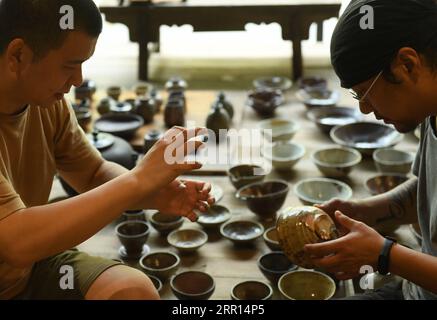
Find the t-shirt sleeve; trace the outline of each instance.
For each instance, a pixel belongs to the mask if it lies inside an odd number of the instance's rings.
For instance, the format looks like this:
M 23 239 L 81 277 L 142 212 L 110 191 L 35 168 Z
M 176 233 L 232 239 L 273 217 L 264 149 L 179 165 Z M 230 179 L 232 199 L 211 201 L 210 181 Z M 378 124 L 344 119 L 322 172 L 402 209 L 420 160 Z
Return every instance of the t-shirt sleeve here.
M 426 134 L 428 123 L 427 124 L 428 120 L 427 118 L 420 126 L 420 140 L 419 147 L 417 151 L 415 159 L 413 163 L 412 170 L 413 175 L 417 177 L 419 172 L 420 161 L 422 152 L 422 149 L 424 138 Z
M 12 186 L 1 173 L 0 176 L 0 221 L 18 210 L 23 209 L 26 207 L 18 194 L 17 194 Z
M 79 174 L 91 167 L 97 167 L 104 161 L 100 153 L 88 140 L 86 135 L 79 125 L 73 111 L 71 105 L 64 100 L 62 100 L 59 110 L 59 126 L 56 131 L 55 138 L 55 160 L 58 171 L 63 172 L 75 172 Z

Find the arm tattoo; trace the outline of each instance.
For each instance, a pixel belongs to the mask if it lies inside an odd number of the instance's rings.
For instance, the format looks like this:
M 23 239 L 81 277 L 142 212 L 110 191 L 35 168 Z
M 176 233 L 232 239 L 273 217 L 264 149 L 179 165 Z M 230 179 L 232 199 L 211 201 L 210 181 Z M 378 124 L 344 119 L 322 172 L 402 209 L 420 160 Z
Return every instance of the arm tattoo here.
M 388 194 L 389 200 L 389 211 L 387 215 L 377 220 L 377 223 L 383 222 L 389 220 L 400 220 L 404 219 L 408 211 L 412 209 L 412 208 L 416 209 L 417 193 L 417 179 L 415 178 L 409 180 L 403 184 L 399 186 L 393 190 Z

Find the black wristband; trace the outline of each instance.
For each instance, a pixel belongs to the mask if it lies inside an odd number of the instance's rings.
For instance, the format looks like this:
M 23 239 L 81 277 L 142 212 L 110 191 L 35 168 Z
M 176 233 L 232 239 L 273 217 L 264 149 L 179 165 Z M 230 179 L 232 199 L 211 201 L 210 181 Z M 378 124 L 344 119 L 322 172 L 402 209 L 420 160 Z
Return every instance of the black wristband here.
M 381 275 L 385 275 L 389 273 L 390 253 L 390 251 L 393 245 L 396 241 L 395 239 L 386 237 L 381 251 L 378 260 L 378 271 Z

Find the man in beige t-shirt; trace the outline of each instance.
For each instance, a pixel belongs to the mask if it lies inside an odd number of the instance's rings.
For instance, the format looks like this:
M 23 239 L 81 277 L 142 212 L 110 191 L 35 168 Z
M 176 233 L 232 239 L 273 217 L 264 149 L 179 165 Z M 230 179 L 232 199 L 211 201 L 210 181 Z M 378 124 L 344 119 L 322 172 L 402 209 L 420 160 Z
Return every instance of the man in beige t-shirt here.
M 180 161 L 171 165 L 163 158 L 168 145 L 185 153 L 188 138 L 199 134 L 199 129 L 172 128 L 148 153 L 133 170 L 129 171 L 116 164 L 105 161 L 89 142 L 78 125 L 70 106 L 63 100 L 63 95 L 82 83 L 81 64 L 92 56 L 102 25 L 101 15 L 92 0 L 0 0 L 0 299 L 155 299 L 159 297 L 149 278 L 139 271 L 113 261 L 87 255 L 71 248 L 86 240 L 127 210 L 138 208 L 150 208 L 181 215 L 195 221 L 195 209 L 203 211 L 214 201 L 209 193 L 211 185 L 187 180 L 182 184 L 176 178 L 184 172 L 199 168 L 201 164 L 192 164 Z M 53 179 L 56 172 L 80 193 L 77 197 L 47 205 Z M 64 290 L 59 287 L 60 267 L 65 264 L 73 266 L 75 283 L 74 290 Z M 74 8 L 74 30 L 63 30 L 60 26 L 60 8 L 63 4 Z M 202 143 L 195 142 L 195 148 L 201 147 Z

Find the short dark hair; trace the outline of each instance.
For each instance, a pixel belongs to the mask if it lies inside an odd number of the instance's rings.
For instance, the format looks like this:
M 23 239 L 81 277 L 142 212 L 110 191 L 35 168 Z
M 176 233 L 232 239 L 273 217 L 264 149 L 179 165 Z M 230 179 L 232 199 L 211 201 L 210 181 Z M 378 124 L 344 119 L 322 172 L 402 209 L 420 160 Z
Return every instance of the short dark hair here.
M 102 18 L 98 9 L 92 0 L 0 0 L 0 55 L 4 53 L 9 43 L 15 39 L 20 38 L 24 40 L 29 47 L 33 50 L 36 60 L 44 57 L 49 51 L 60 48 L 63 44 L 70 31 L 80 31 L 97 38 L 102 31 Z M 65 5 L 72 6 L 74 13 L 74 30 L 63 30 L 60 26 L 60 21 L 63 15 L 60 12 L 60 8 Z

